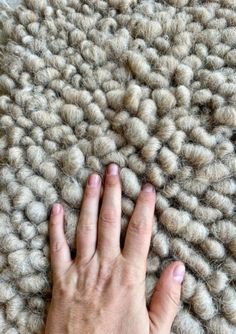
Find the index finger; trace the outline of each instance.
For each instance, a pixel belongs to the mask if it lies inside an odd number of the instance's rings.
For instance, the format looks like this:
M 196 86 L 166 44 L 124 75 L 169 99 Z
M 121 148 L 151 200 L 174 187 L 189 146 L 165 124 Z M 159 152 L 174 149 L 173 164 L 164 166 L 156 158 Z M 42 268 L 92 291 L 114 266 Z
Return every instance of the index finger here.
M 146 260 L 147 258 L 150 245 L 152 231 L 153 217 L 155 208 L 155 204 L 156 196 L 154 187 L 150 184 L 146 184 L 142 189 L 138 197 L 136 205 L 127 229 L 124 247 L 122 251 L 123 257 L 138 264 L 138 262 L 141 266 L 146 264 Z

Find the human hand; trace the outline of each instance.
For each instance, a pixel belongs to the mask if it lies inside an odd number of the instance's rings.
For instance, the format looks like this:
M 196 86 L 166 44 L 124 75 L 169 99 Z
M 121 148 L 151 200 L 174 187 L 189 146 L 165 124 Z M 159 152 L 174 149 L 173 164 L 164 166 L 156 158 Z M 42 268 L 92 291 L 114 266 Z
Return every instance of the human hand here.
M 145 288 L 146 262 L 151 240 L 153 218 L 156 196 L 154 188 L 150 186 L 140 192 L 138 199 L 127 229 L 124 247 L 120 250 L 121 185 L 118 166 L 111 163 L 106 171 L 102 205 L 99 213 L 99 201 L 101 194 L 101 180 L 98 174 L 91 174 L 86 185 L 77 228 L 76 243 L 76 258 L 72 260 L 69 247 L 66 241 L 64 233 L 64 212 L 61 205 L 59 214 L 51 213 L 49 226 L 50 248 L 50 254 L 53 277 L 53 285 L 52 298 L 46 323 L 45 334 L 134 334 L 168 334 L 177 312 L 181 290 L 181 285 L 184 275 L 184 265 L 179 261 L 172 262 L 163 272 L 155 287 L 148 309 L 145 300 Z M 98 184 L 89 184 L 95 177 L 97 175 Z M 112 171 L 111 175 L 107 171 Z

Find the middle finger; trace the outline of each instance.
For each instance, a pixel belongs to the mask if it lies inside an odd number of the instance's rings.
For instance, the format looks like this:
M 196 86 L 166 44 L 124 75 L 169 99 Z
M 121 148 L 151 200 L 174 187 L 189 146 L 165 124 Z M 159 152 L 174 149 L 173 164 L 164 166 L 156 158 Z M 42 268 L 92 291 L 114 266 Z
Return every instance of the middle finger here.
M 121 218 L 121 187 L 119 173 L 119 168 L 116 164 L 112 163 L 108 167 L 106 171 L 104 187 L 103 192 L 103 197 L 98 223 L 97 250 L 101 258 L 113 259 L 120 254 L 120 240 Z

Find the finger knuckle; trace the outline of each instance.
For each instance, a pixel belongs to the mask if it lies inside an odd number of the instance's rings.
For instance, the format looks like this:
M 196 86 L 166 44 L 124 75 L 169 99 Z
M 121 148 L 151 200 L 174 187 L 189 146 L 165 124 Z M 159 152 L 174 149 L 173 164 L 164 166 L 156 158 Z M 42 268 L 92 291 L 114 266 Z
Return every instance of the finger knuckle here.
M 122 277 L 124 284 L 125 285 L 130 287 L 135 286 L 137 286 L 137 281 L 142 281 L 144 284 L 146 272 L 145 268 L 146 269 L 143 265 L 133 264 L 135 263 L 129 263 L 128 266 L 125 262 L 125 266 L 124 264 L 122 272 Z
M 104 262 L 105 263 L 101 263 L 99 269 L 97 279 L 97 284 L 99 285 L 108 282 L 110 280 L 112 271 L 112 268 L 108 263 Z
M 110 186 L 113 187 L 119 186 L 120 182 L 120 180 L 118 176 L 119 175 L 107 175 L 106 178 L 105 182 L 108 187 Z
M 55 219 L 55 217 L 52 217 L 50 220 L 50 226 L 54 228 L 58 226 L 58 221 L 59 220 Z
M 78 224 L 78 231 L 87 232 L 94 231 L 96 229 L 96 225 L 87 220 L 84 216 L 81 216 Z M 89 216 L 88 214 L 87 217 Z
M 131 232 L 132 233 L 144 235 L 149 234 L 150 230 L 150 227 L 147 221 L 146 217 L 142 217 L 141 215 L 141 217 L 131 220 L 129 224 L 129 228 Z
M 63 241 L 55 241 L 51 243 L 51 249 L 53 253 L 57 253 L 59 252 L 64 248 L 65 244 Z
M 85 192 L 84 194 L 85 198 L 93 198 L 98 196 L 98 190 L 95 186 L 95 188 L 91 187 L 90 189 L 90 187 L 86 187 Z
M 88 267 L 92 261 L 92 260 L 91 256 L 84 256 L 80 254 L 77 252 L 76 256 L 74 262 L 75 260 L 76 267 L 78 271 L 78 275 L 82 277 L 83 276 L 85 276 L 87 271 Z
M 115 222 L 116 224 L 117 214 L 115 211 L 111 210 L 108 211 L 105 211 L 101 213 L 100 219 L 100 223 L 105 225 L 110 224 L 108 225 L 113 225 Z
M 170 302 L 176 307 L 180 306 L 179 305 L 179 292 L 175 290 L 167 290 L 167 297 Z
M 58 279 L 56 283 L 54 283 L 54 291 L 55 291 L 54 293 L 62 299 L 64 299 L 69 296 L 69 292 L 68 285 L 64 281 L 60 279 L 59 281 Z
M 153 204 L 154 198 L 155 198 L 153 193 L 143 192 L 141 192 L 138 199 L 140 203 L 145 205 L 150 206 Z

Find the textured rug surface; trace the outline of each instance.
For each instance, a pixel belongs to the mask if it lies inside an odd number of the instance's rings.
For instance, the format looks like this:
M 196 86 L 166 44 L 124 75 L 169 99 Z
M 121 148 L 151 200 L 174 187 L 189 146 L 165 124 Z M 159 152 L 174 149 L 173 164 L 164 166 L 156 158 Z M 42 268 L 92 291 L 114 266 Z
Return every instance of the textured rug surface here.
M 26 0 L 14 10 L 2 10 L 0 15 L 3 32 L 7 39 L 7 45 L 1 47 L 0 106 L 0 189 L 0 332 L 7 334 L 30 334 L 43 332 L 46 311 L 51 294 L 51 279 L 49 257 L 48 220 L 52 204 L 58 200 L 65 208 L 65 231 L 72 253 L 75 248 L 75 231 L 86 179 L 93 170 L 103 175 L 105 166 L 112 161 L 118 163 L 121 168 L 122 194 L 122 245 L 127 225 L 143 182 L 148 181 L 156 185 L 157 197 L 152 239 L 147 267 L 147 303 L 161 271 L 172 259 L 181 259 L 186 264 L 187 274 L 183 285 L 181 306 L 172 328 L 172 333 L 189 334 L 213 333 L 218 334 L 236 334 L 236 227 L 234 211 L 236 185 L 235 178 L 236 162 L 235 147 L 236 109 L 236 0 L 202 1 L 192 0 L 140 1 L 130 0 L 88 1 L 68 0 Z

